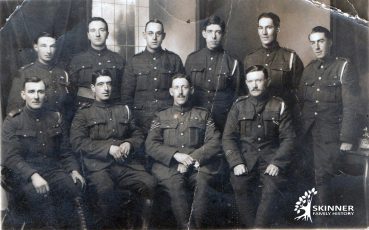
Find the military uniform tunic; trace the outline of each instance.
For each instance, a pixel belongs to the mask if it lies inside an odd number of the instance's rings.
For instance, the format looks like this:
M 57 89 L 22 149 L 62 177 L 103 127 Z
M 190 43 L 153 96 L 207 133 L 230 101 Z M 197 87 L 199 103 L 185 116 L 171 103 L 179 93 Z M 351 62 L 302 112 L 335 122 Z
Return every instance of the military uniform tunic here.
M 221 48 L 214 51 L 204 48 L 190 54 L 187 58 L 185 66 L 186 74 L 191 77 L 192 83 L 195 89 L 193 104 L 196 106 L 200 106 L 206 108 L 210 111 L 213 118 L 217 126 L 221 130 L 223 130 L 227 114 L 234 100 L 240 95 L 244 95 L 244 82 L 242 79 L 242 72 L 238 61 L 227 52 Z
M 48 99 L 45 105 L 49 109 L 61 112 L 67 120 L 69 117 L 69 107 L 72 103 L 72 97 L 70 93 L 69 84 L 69 77 L 66 71 L 54 65 L 47 65 L 43 64 L 37 60 L 34 62 L 22 67 L 17 73 L 13 80 L 12 85 L 9 96 L 7 108 L 8 113 L 13 110 L 22 108 L 24 105 L 24 100 L 21 98 L 20 93 L 23 89 L 24 80 L 28 77 L 38 77 L 44 81 L 47 86 L 46 91 L 47 99 Z
M 269 91 L 270 89 L 272 95 L 280 97 L 286 102 L 288 106 L 292 109 L 297 102 L 297 91 L 302 73 L 304 67 L 302 62 L 298 55 L 292 50 L 285 48 L 279 46 L 277 41 L 272 48 L 267 48 L 261 47 L 247 55 L 244 60 L 244 69 L 246 70 L 250 67 L 254 65 L 261 65 L 265 67 L 268 71 L 269 77 L 271 78 L 271 82 L 269 86 Z
M 324 186 L 332 177 L 337 171 L 337 167 L 339 163 L 340 142 L 355 144 L 359 129 L 358 115 L 360 90 L 357 72 L 351 63 L 346 58 L 337 58 L 330 56 L 326 58 L 314 60 L 305 68 L 301 81 L 299 93 L 302 109 L 303 129 L 303 133 L 306 140 L 311 140 L 306 142 L 306 148 L 314 153 L 314 157 L 315 179 L 318 186 Z M 324 192 L 330 188 L 319 188 L 324 201 Z
M 77 111 L 72 123 L 71 131 L 71 143 L 74 151 L 82 153 L 84 166 L 86 167 L 88 185 L 91 192 L 95 194 L 100 213 L 101 220 L 108 224 L 112 217 L 112 209 L 117 203 L 117 189 L 127 189 L 135 192 L 147 199 L 151 199 L 153 195 L 156 182 L 152 176 L 146 172 L 140 161 L 140 156 L 136 156 L 136 150 L 142 145 L 143 139 L 143 133 L 135 124 L 131 111 L 128 106 L 106 102 L 100 102 L 96 101 L 91 105 Z M 112 145 L 118 146 L 125 142 L 131 143 L 131 151 L 123 163 L 119 163 L 108 153 Z
M 191 205 L 187 201 L 186 194 L 193 190 L 196 185 L 196 192 L 193 199 L 193 207 L 195 207 L 192 216 L 196 228 L 201 227 L 203 222 L 203 216 L 206 212 L 209 185 L 214 184 L 214 176 L 219 170 L 220 162 L 218 156 L 220 149 L 220 133 L 216 128 L 214 123 L 208 111 L 202 108 L 186 105 L 184 106 L 175 106 L 158 112 L 154 119 L 146 141 L 146 150 L 149 155 L 154 158 L 154 163 L 152 169 L 153 175 L 157 177 L 159 182 L 170 195 L 172 209 L 177 221 L 178 226 L 182 228 L 187 226 L 189 219 L 190 209 Z M 199 169 L 189 168 L 187 173 L 182 174 L 177 171 L 178 163 L 173 157 L 176 152 L 189 154 L 194 159 L 200 163 Z M 189 180 L 189 185 L 185 182 Z M 193 187 L 190 189 L 186 186 Z
M 94 98 L 93 94 L 90 88 L 92 77 L 92 73 L 98 70 L 105 69 L 109 70 L 112 75 L 112 92 L 111 99 L 118 101 L 120 100 L 120 88 L 125 64 L 125 60 L 118 53 L 111 51 L 106 48 L 102 50 L 96 50 L 91 47 L 86 51 L 81 53 L 72 58 L 71 62 L 68 66 L 68 71 L 71 76 L 71 81 L 73 88 L 73 93 L 78 96 L 75 101 L 75 105 L 77 108 L 82 105 L 83 102 L 92 102 Z
M 147 50 L 133 56 L 125 71 L 121 92 L 122 92 L 122 103 L 129 105 L 132 109 L 138 126 L 142 127 L 145 133 L 147 133 L 155 113 L 160 109 L 167 108 L 172 105 L 173 100 L 169 93 L 172 81 L 172 76 L 178 73 L 184 73 L 183 63 L 178 55 L 170 51 L 161 49 L 155 53 L 151 53 Z
M 240 213 L 240 219 L 244 227 L 253 227 L 253 221 L 257 227 L 266 227 L 271 225 L 274 204 L 279 199 L 278 195 L 283 187 L 286 179 L 285 173 L 291 159 L 295 135 L 294 129 L 292 125 L 291 116 L 284 102 L 279 98 L 270 96 L 268 92 L 264 92 L 263 94 L 257 97 L 249 96 L 240 97 L 233 105 L 229 113 L 224 131 L 222 144 L 229 164 L 232 169 L 231 175 L 231 182 L 236 196 L 236 200 Z M 233 172 L 233 168 L 239 164 L 243 164 L 247 167 L 248 171 L 247 175 L 235 176 Z M 258 180 L 263 185 L 261 198 L 259 206 L 256 206 L 253 194 L 258 186 Z M 278 167 L 280 171 L 278 175 L 274 177 L 264 174 L 268 164 L 272 164 Z
M 81 196 L 81 188 L 75 185 L 69 173 L 74 170 L 80 171 L 80 167 L 71 150 L 64 123 L 61 118 L 60 113 L 44 109 L 34 110 L 24 107 L 25 108 L 9 113 L 3 124 L 2 134 L 3 166 L 10 170 L 12 176 L 10 182 L 14 184 L 17 192 L 22 191 L 25 195 L 31 210 L 31 215 L 40 222 L 54 224 L 49 222 L 55 221 L 54 214 L 54 208 L 53 199 L 60 200 L 64 197 L 70 201 L 75 198 Z M 37 193 L 31 181 L 31 176 L 35 173 L 37 173 L 46 180 L 50 188 L 49 195 L 44 196 Z

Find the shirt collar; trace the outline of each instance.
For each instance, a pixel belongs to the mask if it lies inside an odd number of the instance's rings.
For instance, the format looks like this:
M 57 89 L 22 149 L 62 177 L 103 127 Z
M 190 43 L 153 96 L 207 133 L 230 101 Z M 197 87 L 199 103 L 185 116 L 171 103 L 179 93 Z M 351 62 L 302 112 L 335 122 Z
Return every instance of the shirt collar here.
M 27 106 L 24 106 L 23 111 L 29 116 L 35 119 L 41 118 L 44 113 L 45 109 L 44 108 L 36 109 L 32 109 Z
M 93 105 L 95 105 L 97 107 L 104 108 L 108 108 L 112 106 L 114 104 L 110 101 L 96 101 L 96 99 L 93 103 Z
M 214 55 L 220 53 L 222 53 L 224 50 L 222 46 L 219 46 L 219 47 L 213 50 L 208 49 L 207 47 L 203 49 L 205 50 L 205 52 L 209 55 Z
M 261 95 L 257 96 L 251 96 L 250 94 L 250 100 L 252 104 L 257 105 L 266 103 L 269 100 L 270 96 L 269 91 L 268 90 L 264 91 Z

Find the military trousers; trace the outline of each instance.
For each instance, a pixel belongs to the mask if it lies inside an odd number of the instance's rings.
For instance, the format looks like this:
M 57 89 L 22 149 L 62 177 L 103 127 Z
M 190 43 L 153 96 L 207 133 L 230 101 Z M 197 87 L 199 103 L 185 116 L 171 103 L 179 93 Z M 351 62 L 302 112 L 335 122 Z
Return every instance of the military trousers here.
M 95 204 L 99 213 L 97 222 L 102 222 L 103 227 L 111 223 L 116 218 L 119 216 L 119 204 L 121 203 L 120 196 L 120 192 L 123 190 L 129 190 L 135 193 L 144 199 L 152 199 L 154 195 L 154 190 L 156 186 L 156 182 L 155 178 L 143 170 L 136 170 L 124 165 L 113 164 L 107 168 L 94 172 L 88 172 L 87 179 L 89 192 L 96 201 Z
M 207 213 L 208 199 L 212 190 L 212 186 L 216 183 L 214 175 L 212 175 L 194 170 L 190 170 L 183 174 L 178 173 L 162 180 L 159 179 L 160 190 L 165 192 L 169 196 L 171 207 L 179 229 L 186 229 L 189 227 L 199 228 L 204 227 L 205 221 L 205 214 Z
M 47 194 L 38 194 L 31 181 L 29 181 L 20 185 L 22 191 L 25 195 L 27 201 L 29 205 L 31 212 L 32 219 L 35 220 L 36 224 L 42 223 L 48 226 L 57 226 L 57 220 L 55 210 L 59 208 L 58 204 L 63 204 L 64 201 L 68 201 L 73 202 L 74 198 L 80 197 L 82 196 L 81 183 L 74 183 L 72 178 L 69 173 L 62 169 L 54 169 L 48 171 L 38 172 L 47 182 L 49 186 L 50 190 Z
M 269 163 L 259 159 L 257 163 L 253 168 L 253 169 L 246 174 L 239 176 L 234 175 L 232 170 L 230 180 L 235 194 L 236 202 L 239 211 L 241 227 L 251 228 L 254 227 L 270 227 L 276 217 L 277 210 L 282 204 L 281 194 L 284 193 L 282 189 L 285 185 L 287 181 L 286 177 L 280 170 L 278 176 L 272 176 L 264 174 L 264 173 Z

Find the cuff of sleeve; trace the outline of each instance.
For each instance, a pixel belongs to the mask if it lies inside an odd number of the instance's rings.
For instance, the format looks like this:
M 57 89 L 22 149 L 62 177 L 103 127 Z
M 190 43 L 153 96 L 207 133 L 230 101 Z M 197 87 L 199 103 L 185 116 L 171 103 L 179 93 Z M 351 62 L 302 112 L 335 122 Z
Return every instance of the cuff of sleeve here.
M 225 151 L 226 158 L 228 162 L 231 169 L 240 164 L 244 164 L 247 165 L 243 161 L 240 156 L 240 153 L 232 150 L 229 150 Z

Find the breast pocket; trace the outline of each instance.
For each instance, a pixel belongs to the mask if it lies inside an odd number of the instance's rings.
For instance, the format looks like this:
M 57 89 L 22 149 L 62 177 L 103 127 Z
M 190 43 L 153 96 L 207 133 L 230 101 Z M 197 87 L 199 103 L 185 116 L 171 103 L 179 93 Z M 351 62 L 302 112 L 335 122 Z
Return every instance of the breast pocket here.
M 92 84 L 91 83 L 92 76 L 91 75 L 93 70 L 93 66 L 91 65 L 82 65 L 78 68 L 80 68 L 79 72 L 79 76 L 78 80 L 77 80 L 79 84 L 78 84 L 79 86 L 84 85 L 82 86 L 88 85 Z
M 130 126 L 128 118 L 123 117 L 119 117 L 118 121 L 119 125 L 117 132 L 118 132 L 118 136 L 122 137 L 127 138 L 129 133 L 129 124 Z
M 37 136 L 36 131 L 32 130 L 17 130 L 15 134 L 19 139 L 23 147 L 27 148 L 30 152 L 35 152 L 37 144 Z
M 159 72 L 160 72 L 159 77 L 159 83 L 158 88 L 163 89 L 169 89 L 171 86 L 171 80 L 174 73 L 172 70 L 168 69 L 160 69 Z
M 277 137 L 279 132 L 279 127 L 280 117 L 279 112 L 264 112 L 263 114 L 264 128 L 264 132 L 265 136 L 272 137 Z
M 205 69 L 205 67 L 200 65 L 194 65 L 196 66 L 192 66 L 190 75 L 192 83 L 196 86 L 201 86 L 203 85 L 203 81 Z
M 163 133 L 164 145 L 176 146 L 177 144 L 177 136 L 176 131 L 178 124 L 178 122 L 176 121 L 161 121 L 160 126 L 161 129 Z
M 305 99 L 309 99 L 312 100 L 316 97 L 314 96 L 316 91 L 315 87 L 315 83 L 314 80 L 308 80 L 304 82 L 303 83 L 303 95 Z
M 338 80 L 330 80 L 326 85 L 326 87 L 322 90 L 320 91 L 322 100 L 323 100 L 327 102 L 339 102 L 342 100 L 341 87 L 341 82 Z
M 245 111 L 244 113 L 240 113 L 238 117 L 239 129 L 239 130 L 241 137 L 251 136 L 251 135 L 253 132 L 254 131 L 252 125 L 254 119 L 254 115 L 255 115 L 254 111 Z
M 105 120 L 95 118 L 90 120 L 89 121 L 87 125 L 89 129 L 89 135 L 91 139 L 102 139 L 107 138 L 106 134 L 109 132 L 105 132 L 106 122 Z
M 199 147 L 203 145 L 205 136 L 206 124 L 204 123 L 205 122 L 193 120 L 195 121 L 190 121 L 188 127 L 189 127 L 189 131 L 188 140 L 191 147 Z
M 273 63 L 270 67 L 271 84 L 270 82 L 271 87 L 282 88 L 291 88 L 292 86 L 292 79 L 290 79 L 289 73 L 290 69 L 289 67 L 289 63 Z
M 135 72 L 136 79 L 137 77 L 136 91 L 143 91 L 148 89 L 150 84 L 151 84 L 150 77 L 150 71 L 148 70 L 143 70 Z
M 227 72 L 222 72 L 218 74 L 218 81 L 215 87 L 213 87 L 217 90 L 223 90 L 231 86 L 232 84 L 232 78 L 231 73 Z

